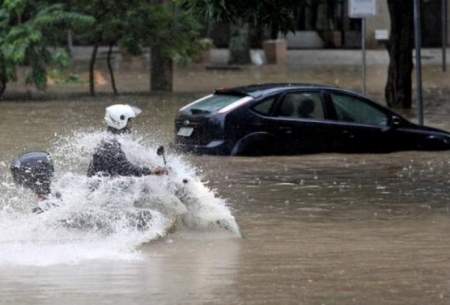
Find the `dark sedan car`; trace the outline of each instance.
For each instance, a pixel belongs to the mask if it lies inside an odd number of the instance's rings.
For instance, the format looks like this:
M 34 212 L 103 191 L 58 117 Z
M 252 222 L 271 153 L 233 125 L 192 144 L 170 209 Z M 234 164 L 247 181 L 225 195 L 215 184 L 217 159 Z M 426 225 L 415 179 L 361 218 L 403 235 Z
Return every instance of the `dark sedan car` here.
M 416 125 L 408 121 L 397 114 L 358 94 L 333 87 L 313 85 L 293 84 L 268 84 L 217 90 L 213 93 L 180 109 L 176 119 L 176 147 L 182 150 L 200 153 L 228 155 L 252 155 L 295 154 L 325 152 L 389 152 L 403 150 L 441 150 L 450 149 L 450 133 L 438 129 Z

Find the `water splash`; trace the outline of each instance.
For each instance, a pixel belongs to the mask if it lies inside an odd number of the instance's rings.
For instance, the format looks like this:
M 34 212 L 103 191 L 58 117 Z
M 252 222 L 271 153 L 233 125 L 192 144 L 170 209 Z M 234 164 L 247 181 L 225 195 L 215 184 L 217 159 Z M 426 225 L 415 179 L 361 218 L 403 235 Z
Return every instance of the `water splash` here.
M 53 195 L 46 201 L 39 204 L 48 211 L 38 215 L 31 213 L 31 207 L 36 206 L 36 200 L 31 193 L 14 185 L 10 177 L 6 177 L 0 188 L 0 264 L 46 265 L 65 263 L 75 263 L 88 259 L 140 259 L 139 246 L 147 242 L 161 238 L 175 230 L 223 230 L 231 232 L 235 236 L 240 236 L 239 228 L 225 201 L 219 198 L 202 183 L 194 168 L 180 156 L 173 154 L 168 155 L 170 170 L 169 176 L 126 177 L 114 178 L 87 178 L 85 174 L 92 154 L 96 146 L 105 135 L 101 132 L 76 132 L 72 136 L 58 139 L 50 152 L 55 161 L 56 174 L 52 184 L 53 191 L 61 193 L 61 197 Z M 127 135 L 118 137 L 129 160 L 138 165 L 162 166 L 162 160 L 155 154 L 156 146 L 135 135 Z

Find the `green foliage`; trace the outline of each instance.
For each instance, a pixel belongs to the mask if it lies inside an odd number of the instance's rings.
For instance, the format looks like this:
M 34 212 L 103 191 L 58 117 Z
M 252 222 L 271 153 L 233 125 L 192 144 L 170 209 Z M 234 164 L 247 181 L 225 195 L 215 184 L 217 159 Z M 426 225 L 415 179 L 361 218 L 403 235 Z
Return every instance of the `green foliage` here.
M 26 0 L 4 0 L 3 4 L 3 8 L 7 10 L 8 12 L 12 13 L 17 16 L 19 16 L 23 14 L 26 6 L 27 4 Z
M 198 52 L 202 51 L 202 45 L 198 38 L 201 27 L 196 14 L 180 0 L 157 1 L 153 0 L 88 0 L 66 1 L 64 5 L 54 0 L 2 0 L 0 5 L 0 95 L 2 90 L 1 84 L 17 79 L 17 66 L 29 66 L 26 83 L 34 84 L 38 89 L 46 89 L 49 68 L 65 68 L 71 62 L 66 52 L 58 49 L 58 42 L 62 34 L 69 28 L 80 34 L 81 38 L 92 42 L 97 45 L 117 45 L 134 55 L 141 54 L 145 47 L 158 48 L 163 56 L 182 62 L 187 62 Z
M 4 0 L 0 8 L 0 77 L 2 82 L 15 81 L 17 77 L 16 71 L 18 66 L 30 66 L 30 71 L 26 78 L 26 82 L 34 85 L 39 89 L 45 89 L 47 84 L 47 71 L 49 66 L 54 66 L 60 68 L 66 67 L 69 63 L 69 57 L 65 51 L 55 49 L 55 43 L 57 34 L 69 28 L 83 29 L 93 22 L 93 18 L 77 13 L 65 11 L 63 4 L 52 4 L 42 1 L 20 0 Z M 54 47 L 52 51 L 48 48 Z
M 181 62 L 188 61 L 201 50 L 201 42 L 199 39 L 199 34 L 201 27 L 194 14 L 189 10 L 183 9 L 175 2 L 173 1 L 166 4 L 154 6 L 147 9 L 148 15 L 152 18 L 153 30 L 141 33 L 145 34 L 142 38 L 145 45 L 152 47 L 156 47 L 160 48 L 163 55 L 174 59 Z
M 284 33 L 295 30 L 295 9 L 302 5 L 303 0 L 248 0 L 244 1 L 226 0 L 184 0 L 183 6 L 190 8 L 205 20 L 212 20 L 218 22 L 227 22 L 235 24 L 242 22 L 260 26 L 265 25 L 271 28 L 275 28 Z
M 86 83 L 86 81 L 83 81 L 78 74 L 72 73 L 67 73 L 67 71 L 55 68 L 53 68 L 48 70 L 48 78 L 52 80 L 54 83 L 59 84 L 79 84 Z
M 218 21 L 231 22 L 235 21 L 236 17 L 245 16 L 244 12 L 241 13 L 239 9 L 241 1 L 232 1 L 234 2 L 223 0 L 184 0 L 182 4 L 183 6 L 188 8 L 195 12 L 199 17 L 205 21 L 211 20 Z
M 137 0 L 128 1 L 125 6 L 123 0 L 117 0 L 109 1 L 107 6 L 99 6 L 100 0 L 86 1 L 92 4 L 89 6 L 85 7 L 86 13 L 92 14 L 97 19 L 93 30 L 90 34 L 97 43 L 117 44 L 126 49 L 129 53 L 137 55 L 141 53 L 144 47 L 159 47 L 165 56 L 186 60 L 192 57 L 198 48 L 198 38 L 201 27 L 199 22 L 195 15 L 188 9 L 182 8 L 177 1 L 167 1 L 161 4 L 153 1 Z

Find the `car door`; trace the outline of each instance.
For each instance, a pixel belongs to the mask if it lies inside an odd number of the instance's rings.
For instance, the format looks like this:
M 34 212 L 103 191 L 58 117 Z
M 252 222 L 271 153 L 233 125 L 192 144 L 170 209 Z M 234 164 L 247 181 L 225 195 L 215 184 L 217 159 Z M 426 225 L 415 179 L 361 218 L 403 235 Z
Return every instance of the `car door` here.
M 276 134 L 284 152 L 293 154 L 302 153 L 323 152 L 329 150 L 328 141 L 328 134 L 330 130 L 325 121 L 327 113 L 322 93 L 320 90 L 314 91 L 292 91 L 285 94 L 278 102 L 275 113 L 276 121 Z
M 246 144 L 250 143 L 250 147 L 246 147 L 246 152 L 248 155 L 248 150 L 251 150 L 253 155 L 258 151 L 262 152 L 262 154 L 277 154 L 279 151 L 279 144 L 278 140 L 275 136 L 277 128 L 275 119 L 274 118 L 274 111 L 277 99 L 279 99 L 279 95 L 275 95 L 267 97 L 262 100 L 252 104 L 241 111 L 235 113 L 227 118 L 229 124 L 227 124 L 233 128 L 227 133 L 232 134 L 232 143 L 239 143 L 243 140 L 245 140 Z M 264 145 L 264 148 L 259 147 Z
M 335 126 L 334 131 L 330 141 L 334 151 L 345 152 L 384 152 L 392 150 L 392 137 L 389 118 L 389 114 L 380 107 L 369 101 L 360 97 L 355 96 L 339 92 L 328 92 L 327 97 L 332 107 L 334 114 L 334 118 L 329 122 Z

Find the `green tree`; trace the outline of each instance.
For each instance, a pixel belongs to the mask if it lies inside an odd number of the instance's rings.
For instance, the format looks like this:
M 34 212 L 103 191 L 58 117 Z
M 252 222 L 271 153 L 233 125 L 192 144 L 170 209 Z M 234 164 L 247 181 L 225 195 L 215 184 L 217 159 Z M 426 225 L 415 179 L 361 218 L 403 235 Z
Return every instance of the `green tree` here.
M 297 8 L 301 5 L 305 5 L 303 0 L 273 0 L 257 1 L 253 0 L 254 3 L 248 5 L 255 5 L 255 9 L 252 17 L 253 21 L 252 23 L 267 26 L 270 31 L 270 39 L 277 39 L 280 32 L 284 34 L 295 31 L 295 27 L 296 17 L 295 13 Z M 251 6 L 249 8 L 251 11 Z
M 17 80 L 17 68 L 20 66 L 26 66 L 30 67 L 29 72 L 26 78 L 26 83 L 33 83 L 37 88 L 42 90 L 46 88 L 48 67 L 52 65 L 59 67 L 65 67 L 69 62 L 69 58 L 64 49 L 57 49 L 57 34 L 68 28 L 81 28 L 93 22 L 92 18 L 76 13 L 65 11 L 63 4 L 53 4 L 43 1 L 19 0 L 4 0 L 1 5 L 0 10 L 0 94 L 2 94 L 6 88 L 8 82 Z
M 270 31 L 271 38 L 276 40 L 279 32 L 286 33 L 295 30 L 295 12 L 297 7 L 303 3 L 303 1 L 295 0 L 251 0 L 243 1 L 221 0 L 185 0 L 188 6 L 192 7 L 203 18 L 212 20 L 215 22 L 226 22 L 231 24 L 230 51 L 230 63 L 250 63 L 250 58 L 249 53 L 250 49 L 249 38 L 249 29 L 254 26 L 260 26 L 267 27 Z
M 164 1 L 161 3 L 143 3 L 136 9 L 131 17 L 129 32 L 132 32 L 134 37 L 144 46 L 149 47 L 151 51 L 151 82 L 150 86 L 152 91 L 173 91 L 173 62 L 188 62 L 200 49 L 199 33 L 202 28 L 195 14 L 187 7 L 181 6 L 179 1 Z
M 186 60 L 194 54 L 198 44 L 199 23 L 189 10 L 181 7 L 177 1 L 169 1 L 139 0 L 132 0 L 128 1 L 116 0 L 105 1 L 101 0 L 81 0 L 76 2 L 76 7 L 79 12 L 93 16 L 96 21 L 91 30 L 85 34 L 93 44 L 93 48 L 90 63 L 90 94 L 95 95 L 94 71 L 99 46 L 105 44 L 109 46 L 107 57 L 107 63 L 110 74 L 112 86 L 115 93 L 117 92 L 111 61 L 112 47 L 117 46 L 134 55 L 142 54 L 146 48 L 151 48 L 152 81 L 151 90 L 172 91 L 173 69 L 172 60 Z
M 118 91 L 116 85 L 112 63 L 112 53 L 113 47 L 119 43 L 125 34 L 125 28 L 128 21 L 127 19 L 130 8 L 135 6 L 136 1 L 125 1 L 113 0 L 109 1 L 99 0 L 79 0 L 72 3 L 73 9 L 83 14 L 91 16 L 96 20 L 88 32 L 82 34 L 81 36 L 89 41 L 93 46 L 89 66 L 89 90 L 91 95 L 95 95 L 95 86 L 94 73 L 98 54 L 98 50 L 101 45 L 108 45 L 107 64 L 110 75 L 113 92 L 117 95 Z

